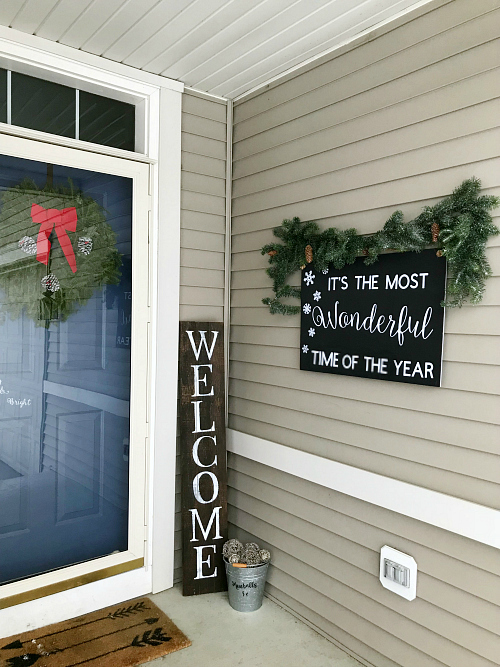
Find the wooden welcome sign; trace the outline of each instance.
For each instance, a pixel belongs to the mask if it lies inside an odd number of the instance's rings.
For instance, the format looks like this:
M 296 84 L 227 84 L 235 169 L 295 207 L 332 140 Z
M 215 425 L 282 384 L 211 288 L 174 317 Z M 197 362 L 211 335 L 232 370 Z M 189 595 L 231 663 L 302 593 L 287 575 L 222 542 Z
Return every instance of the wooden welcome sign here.
M 227 488 L 225 422 L 224 344 L 222 323 L 181 322 L 179 348 L 179 420 L 181 448 L 183 557 L 183 595 L 193 595 L 221 591 L 227 589 L 222 547 L 227 538 Z

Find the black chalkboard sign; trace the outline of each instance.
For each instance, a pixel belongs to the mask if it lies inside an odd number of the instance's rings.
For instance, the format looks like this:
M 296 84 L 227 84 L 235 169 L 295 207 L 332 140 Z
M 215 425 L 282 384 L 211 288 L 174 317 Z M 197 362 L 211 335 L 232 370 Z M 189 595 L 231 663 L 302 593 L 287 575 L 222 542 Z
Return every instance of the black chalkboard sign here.
M 441 376 L 444 308 L 440 305 L 445 296 L 446 262 L 444 258 L 436 256 L 436 250 L 426 250 L 419 253 L 396 253 L 381 255 L 376 263 L 366 266 L 362 257 L 338 271 L 331 264 L 328 270 L 318 272 L 311 263 L 302 270 L 302 288 L 300 369 L 312 371 L 434 386 L 440 386 Z

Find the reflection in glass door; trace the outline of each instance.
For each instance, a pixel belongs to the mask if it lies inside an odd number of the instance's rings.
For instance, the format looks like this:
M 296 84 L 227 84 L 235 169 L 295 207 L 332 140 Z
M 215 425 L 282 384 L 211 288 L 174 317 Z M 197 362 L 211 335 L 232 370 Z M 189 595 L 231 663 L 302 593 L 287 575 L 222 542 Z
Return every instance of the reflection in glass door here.
M 5 156 L 0 156 L 0 584 L 6 583 L 127 549 L 128 544 L 130 356 L 132 287 L 132 179 Z

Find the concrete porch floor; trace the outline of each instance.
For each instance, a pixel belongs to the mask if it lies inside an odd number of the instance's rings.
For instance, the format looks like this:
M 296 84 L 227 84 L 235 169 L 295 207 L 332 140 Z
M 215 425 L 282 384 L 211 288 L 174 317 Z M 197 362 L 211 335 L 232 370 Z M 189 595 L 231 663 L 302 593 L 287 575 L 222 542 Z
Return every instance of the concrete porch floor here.
M 169 667 L 361 667 L 360 663 L 266 597 L 261 609 L 251 613 L 239 613 L 229 606 L 226 593 L 219 593 L 189 597 L 182 597 L 180 585 L 150 597 L 192 641 L 192 646 L 148 663 L 151 667 L 158 665 Z

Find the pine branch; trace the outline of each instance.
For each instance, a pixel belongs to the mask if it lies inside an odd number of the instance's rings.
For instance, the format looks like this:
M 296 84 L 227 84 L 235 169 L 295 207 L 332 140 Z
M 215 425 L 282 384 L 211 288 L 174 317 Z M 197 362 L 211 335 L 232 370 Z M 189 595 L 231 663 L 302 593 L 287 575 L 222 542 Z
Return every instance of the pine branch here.
M 316 222 L 301 223 L 299 218 L 287 219 L 272 231 L 282 243 L 273 242 L 264 246 L 261 252 L 270 254 L 269 265 L 266 272 L 273 281 L 274 298 L 263 299 L 263 303 L 269 306 L 271 313 L 288 315 L 300 313 L 300 307 L 283 304 L 280 299 L 288 297 L 300 299 L 300 288 L 292 287 L 287 284 L 288 278 L 306 263 L 305 248 L 308 244 L 312 247 L 315 269 L 320 270 L 326 269 L 331 263 L 338 271 L 364 253 L 366 265 L 375 263 L 382 252 L 390 250 L 419 252 L 433 245 L 440 248 L 448 263 L 449 284 L 446 301 L 441 305 L 451 307 L 461 306 L 467 301 L 475 305 L 480 302 L 484 294 L 486 278 L 491 274 L 491 268 L 486 258 L 485 247 L 489 238 L 499 233 L 489 212 L 500 204 L 500 198 L 480 194 L 481 186 L 480 180 L 474 177 L 462 182 L 450 195 L 433 206 L 426 206 L 414 220 L 405 223 L 402 211 L 394 211 L 381 230 L 371 235 L 361 235 L 353 228 L 346 230 L 330 228 L 321 232 Z M 433 240 L 436 227 L 439 231 L 437 245 Z

